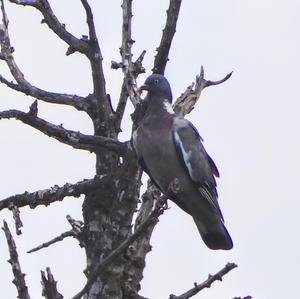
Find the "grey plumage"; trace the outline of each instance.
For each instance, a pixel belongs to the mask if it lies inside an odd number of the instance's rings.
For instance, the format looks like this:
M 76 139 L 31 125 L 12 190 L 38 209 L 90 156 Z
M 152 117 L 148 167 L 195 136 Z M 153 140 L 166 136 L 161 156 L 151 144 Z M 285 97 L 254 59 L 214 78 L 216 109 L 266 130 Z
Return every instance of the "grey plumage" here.
M 176 178 L 179 180 L 180 188 L 180 192 L 174 194 L 171 198 L 178 206 L 193 217 L 202 238 L 207 246 L 212 249 L 222 249 L 226 250 L 231 249 L 233 245 L 229 234 L 224 224 L 224 220 L 217 199 L 216 182 L 214 176 L 219 176 L 217 168 L 213 161 L 203 147 L 201 138 L 195 127 L 187 120 L 180 116 L 176 116 L 171 106 L 172 98 L 171 88 L 168 82 L 162 75 L 155 74 L 148 77 L 141 89 L 149 91 L 145 99 L 148 106 L 144 116 L 133 133 L 133 144 L 139 160 L 144 169 L 162 192 L 166 193 L 171 182 Z

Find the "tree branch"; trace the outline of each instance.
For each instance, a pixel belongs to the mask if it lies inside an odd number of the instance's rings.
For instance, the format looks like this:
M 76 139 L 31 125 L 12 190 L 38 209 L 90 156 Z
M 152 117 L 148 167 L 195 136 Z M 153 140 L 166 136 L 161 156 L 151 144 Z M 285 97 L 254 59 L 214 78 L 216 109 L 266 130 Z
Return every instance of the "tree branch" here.
M 9 210 L 11 210 L 13 214 L 13 218 L 15 222 L 15 226 L 16 232 L 17 235 L 21 235 L 22 234 L 21 227 L 23 227 L 23 224 L 20 217 L 20 212 L 17 206 L 16 206 L 12 204 L 8 206 Z
M 39 0 L 8 0 L 12 3 L 13 3 L 25 6 L 27 5 L 32 6 L 37 6 L 39 4 Z
M 94 91 L 93 93 L 98 100 L 101 99 L 103 104 L 105 102 L 104 106 L 105 112 L 110 106 L 109 100 L 106 96 L 104 73 L 103 74 L 102 61 L 103 59 L 97 38 L 94 24 L 92 11 L 87 0 L 81 0 L 81 1 L 86 12 L 87 22 L 89 29 L 89 40 L 85 37 L 78 39 L 66 30 L 65 24 L 60 23 L 56 16 L 52 10 L 51 6 L 47 0 L 30 1 L 8 0 L 11 2 L 16 4 L 34 7 L 40 11 L 44 17 L 43 22 L 47 24 L 52 31 L 60 38 L 66 42 L 69 46 L 66 54 L 69 55 L 77 51 L 85 55 L 89 59 L 92 71 Z
M 47 242 L 42 243 L 42 244 L 27 251 L 27 253 L 32 253 L 42 249 L 45 248 L 49 247 L 51 245 L 64 240 L 64 239 L 68 237 L 72 237 L 76 238 L 79 241 L 81 248 L 84 244 L 82 236 L 83 232 L 83 227 L 84 225 L 82 221 L 78 221 L 74 220 L 71 216 L 67 215 L 67 219 L 72 227 L 72 229 L 63 233 Z
M 14 90 L 38 99 L 48 103 L 59 104 L 71 106 L 80 111 L 88 111 L 88 104 L 84 101 L 86 98 L 76 95 L 58 93 L 46 91 L 37 87 L 33 86 L 27 81 L 24 79 L 23 83 L 17 84 L 8 80 L 1 75 L 0 76 L 0 82 L 4 84 L 8 87 Z
M 17 248 L 6 221 L 3 221 L 3 226 L 2 228 L 5 233 L 9 250 L 10 255 L 10 259 L 7 261 L 11 264 L 13 273 L 14 274 L 14 278 L 13 282 L 16 286 L 18 294 L 18 298 L 23 299 L 30 299 L 27 286 L 25 280 L 25 274 L 22 273 L 21 268 L 18 257 Z
M 62 125 L 58 126 L 44 120 L 30 113 L 26 113 L 18 110 L 9 110 L 0 112 L 0 119 L 8 119 L 13 118 L 19 120 L 28 125 L 40 131 L 46 135 L 55 139 L 74 148 L 78 149 L 87 150 L 93 152 L 98 152 L 99 148 L 105 148 L 111 151 L 119 154 L 124 155 L 127 149 L 127 145 L 112 138 L 100 136 L 87 135 L 77 132 L 63 128 Z
M 88 25 L 89 33 L 89 38 L 88 42 L 89 46 L 88 58 L 89 58 L 92 71 L 92 74 L 94 90 L 93 94 L 99 99 L 108 100 L 106 96 L 105 85 L 105 79 L 102 64 L 103 59 L 98 40 L 96 33 L 94 22 L 93 15 L 91 8 L 87 0 L 80 0 L 85 10 L 86 14 L 86 21 Z M 105 109 L 110 106 L 109 104 Z
M 126 106 L 128 97 L 129 95 L 128 91 L 128 87 L 126 83 L 127 81 L 126 77 L 124 77 L 119 99 L 115 114 L 115 119 L 114 119 L 116 131 L 117 133 L 122 132 L 120 128 L 122 120 Z M 132 65 L 133 69 L 132 74 L 133 74 L 135 78 L 140 74 L 145 72 L 145 69 L 142 64 L 146 51 L 144 50 L 137 59 L 138 60 L 134 61 Z M 118 68 L 123 68 L 123 63 L 119 63 L 112 61 L 111 64 L 111 68 L 117 69 Z M 135 92 L 134 89 L 133 92 Z
M 50 268 L 47 267 L 46 270 L 46 275 L 44 271 L 41 271 L 41 276 L 42 280 L 41 283 L 43 287 L 42 296 L 48 299 L 62 299 L 63 297 L 57 290 L 57 282 L 55 281 L 50 269 Z
M 124 74 L 124 78 L 128 94 L 131 101 L 134 107 L 135 107 L 138 102 L 140 102 L 140 98 L 138 94 L 137 94 L 135 90 L 137 86 L 136 79 L 137 75 L 134 71 L 134 67 L 132 61 L 132 55 L 131 48 L 134 42 L 132 38 L 131 30 L 132 12 L 132 0 L 123 0 L 122 7 L 123 14 L 122 35 L 122 45 L 120 51 L 122 58 L 122 69 Z
M 80 299 L 88 290 L 95 279 L 114 261 L 123 253 L 125 249 L 142 235 L 148 231 L 148 227 L 154 222 L 156 223 L 158 217 L 165 211 L 164 205 L 167 199 L 167 195 L 163 195 L 156 203 L 152 208 L 151 212 L 145 220 L 145 221 L 135 228 L 134 233 L 123 242 L 106 257 L 102 261 L 101 263 L 97 265 L 93 271 L 92 271 L 86 284 L 82 290 L 71 299 Z
M 87 24 L 88 24 L 89 32 L 89 36 L 90 40 L 95 41 L 97 41 L 97 37 L 94 23 L 92 11 L 90 6 L 87 0 L 81 0 L 81 2 L 86 12 Z
M 70 231 L 67 231 L 54 238 L 49 241 L 45 242 L 40 245 L 33 248 L 27 251 L 27 253 L 32 253 L 42 249 L 45 248 L 49 247 L 51 245 L 63 240 L 68 237 L 74 237 L 74 232 L 72 230 L 68 230 Z
M 25 79 L 24 75 L 16 63 L 12 54 L 13 52 L 13 47 L 11 46 L 8 29 L 8 19 L 5 11 L 4 4 L 3 0 L 1 0 L 2 22 L 0 29 L 1 51 L 1 59 L 6 62 L 14 79 L 15 79 L 17 83 L 14 83 L 9 81 L 0 74 L 0 81 L 10 88 L 23 93 L 39 99 L 49 103 L 62 104 L 72 106 L 78 110 L 83 110 L 87 111 L 87 103 L 83 101 L 85 98 L 75 95 L 64 94 L 58 93 L 49 92 L 39 88 L 32 85 Z M 37 3 L 34 1 L 30 1 L 30 3 Z
M 103 176 L 95 176 L 93 179 L 80 181 L 74 184 L 66 183 L 64 186 L 60 187 L 56 185 L 48 189 L 40 190 L 32 193 L 26 192 L 9 197 L 0 201 L 0 210 L 7 209 L 12 205 L 20 208 L 21 207 L 28 206 L 32 209 L 38 206 L 43 205 L 47 206 L 52 203 L 58 201 L 62 201 L 66 197 L 73 197 L 78 198 L 82 194 L 88 194 L 98 189 L 98 188 L 105 189 L 109 187 L 112 179 L 112 175 L 105 175 Z
M 222 281 L 222 277 L 232 270 L 233 269 L 237 267 L 237 265 L 233 263 L 227 263 L 225 267 L 215 274 L 213 275 L 209 275 L 208 279 L 202 283 L 201 284 L 197 284 L 195 283 L 194 287 L 188 291 L 178 296 L 172 295 L 170 295 L 169 299 L 186 299 L 190 298 L 198 293 L 205 288 L 210 288 L 211 284 L 217 280 Z
M 153 70 L 152 68 L 153 73 L 164 74 L 165 69 L 168 61 L 168 57 L 172 42 L 174 35 L 176 31 L 176 26 L 179 15 L 180 8 L 181 4 L 181 0 L 170 0 L 169 7 L 167 11 L 167 18 L 165 26 L 163 32 L 160 44 L 157 50 L 157 55 L 155 56 L 154 65 Z
M 220 84 L 226 81 L 231 77 L 232 73 L 232 72 L 228 74 L 222 79 L 217 81 L 213 81 L 207 80 L 204 77 L 204 69 L 202 65 L 201 68 L 200 75 L 197 75 L 194 83 L 187 87 L 186 91 L 177 99 L 173 105 L 174 110 L 176 114 L 184 116 L 192 111 L 202 92 L 205 88 L 211 86 Z
M 42 22 L 47 24 L 48 26 L 55 34 L 69 45 L 69 49 L 67 52 L 68 55 L 73 53 L 77 51 L 83 54 L 88 55 L 89 51 L 88 45 L 84 39 L 79 39 L 74 36 L 66 30 L 66 26 L 58 20 L 51 7 L 47 0 L 8 0 L 12 3 L 19 5 L 27 6 L 31 6 L 35 8 L 41 12 L 44 18 Z
M 146 256 L 151 249 L 150 240 L 155 227 L 159 221 L 157 217 L 156 220 L 149 224 L 146 231 L 136 241 L 131 244 L 126 253 L 126 257 L 130 260 L 130 268 L 127 270 L 129 274 L 125 285 L 129 291 L 136 291 L 140 283 L 143 278 L 143 271 L 145 266 L 145 262 Z M 135 228 L 137 228 L 148 219 L 149 216 L 152 212 L 156 202 L 158 202 L 161 196 L 161 192 L 154 186 L 150 180 L 148 180 L 148 187 L 146 191 L 142 196 L 142 203 L 139 209 L 134 225 Z

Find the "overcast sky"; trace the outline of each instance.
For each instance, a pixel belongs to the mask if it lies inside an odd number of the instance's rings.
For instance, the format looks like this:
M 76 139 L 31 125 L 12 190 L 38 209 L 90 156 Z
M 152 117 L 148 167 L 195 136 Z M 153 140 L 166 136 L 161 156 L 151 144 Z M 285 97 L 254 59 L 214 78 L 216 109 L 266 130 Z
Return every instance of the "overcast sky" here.
M 298 191 L 299 179 L 298 165 L 300 161 L 299 118 L 300 20 L 299 16 L 300 4 L 299 0 L 254 0 L 200 1 L 184 0 L 166 72 L 176 99 L 192 81 L 203 64 L 207 80 L 217 80 L 234 70 L 232 78 L 222 85 L 205 89 L 196 107 L 188 117 L 195 125 L 204 139 L 206 148 L 218 166 L 221 176 L 218 180 L 219 201 L 229 230 L 234 242 L 234 249 L 229 252 L 211 251 L 203 243 L 191 218 L 170 202 L 171 207 L 160 220 L 152 239 L 153 250 L 148 256 L 141 294 L 152 299 L 168 298 L 170 293 L 179 294 L 191 288 L 194 282 L 200 282 L 223 267 L 228 261 L 237 263 L 239 267 L 228 274 L 221 283 L 217 283 L 193 298 L 216 299 L 250 295 L 259 299 L 295 298 L 299 292 L 300 230 L 298 211 L 300 207 Z M 95 160 L 92 154 L 65 146 L 14 120 L 0 120 L 1 149 L 0 156 L 1 200 L 14 194 L 37 190 L 93 177 Z M 6 4 L 15 59 L 31 83 L 47 90 L 86 95 L 91 91 L 90 71 L 86 60 L 79 53 L 65 57 L 67 46 L 42 24 L 40 14 L 33 9 Z M 58 283 L 58 288 L 66 298 L 70 298 L 83 286 L 85 261 L 83 250 L 78 247 L 75 240 L 69 240 L 34 254 L 22 254 L 32 247 L 50 239 L 69 229 L 65 214 L 80 220 L 82 200 L 70 198 L 46 208 L 23 209 L 21 214 L 24 225 L 22 236 L 16 238 L 23 271 L 33 298 L 41 298 L 40 271 L 49 265 Z M 116 103 L 122 82 L 122 72 L 110 70 L 110 60 L 120 60 L 118 49 L 121 44 L 121 1 L 94 1 L 92 5 L 104 61 L 107 89 Z M 148 73 L 139 79 L 140 85 L 151 71 L 156 48 L 159 42 L 166 15 L 168 0 L 134 1 L 133 37 L 136 41 L 133 52 L 138 56 L 143 49 L 148 51 L 144 62 Z M 57 124 L 63 123 L 66 128 L 92 134 L 92 125 L 85 115 L 71 108 L 39 103 L 39 116 Z M 79 37 L 87 33 L 84 15 L 79 1 L 69 0 L 53 2 L 53 8 L 59 18 L 73 34 Z M 2 298 L 16 298 L 16 290 L 11 283 L 12 277 L 5 238 L 0 233 L 0 277 Z M 15 109 L 27 111 L 33 99 L 10 91 L 4 86 L 0 86 L 0 110 Z M 122 139 L 127 140 L 131 129 L 130 112 L 133 107 L 128 107 Z M 0 220 L 6 219 L 13 230 L 12 216 L 6 212 L 1 212 Z M 1 65 L 0 73 L 10 78 L 5 66 Z

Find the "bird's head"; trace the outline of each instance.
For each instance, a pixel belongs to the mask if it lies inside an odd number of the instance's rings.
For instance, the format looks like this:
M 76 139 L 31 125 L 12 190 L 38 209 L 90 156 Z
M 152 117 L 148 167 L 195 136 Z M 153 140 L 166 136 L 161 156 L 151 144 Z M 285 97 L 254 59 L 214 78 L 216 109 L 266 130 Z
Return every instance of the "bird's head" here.
M 159 98 L 168 99 L 171 104 L 172 100 L 172 94 L 169 82 L 168 81 L 163 75 L 157 74 L 153 74 L 148 77 L 145 82 L 142 86 L 140 86 L 139 90 L 142 91 L 146 90 L 150 96 L 158 96 Z

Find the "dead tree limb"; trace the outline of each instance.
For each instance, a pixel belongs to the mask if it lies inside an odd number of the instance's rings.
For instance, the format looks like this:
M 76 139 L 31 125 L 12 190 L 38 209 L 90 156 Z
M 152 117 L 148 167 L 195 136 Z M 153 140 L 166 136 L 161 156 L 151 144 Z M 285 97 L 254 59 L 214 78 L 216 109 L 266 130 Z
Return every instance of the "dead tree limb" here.
M 97 99 L 101 99 L 101 102 L 105 102 L 105 109 L 107 109 L 107 103 L 110 100 L 106 98 L 104 71 L 103 73 L 102 61 L 103 59 L 98 40 L 96 33 L 94 22 L 93 15 L 91 8 L 87 0 L 80 0 L 85 10 L 86 14 L 86 21 L 88 26 L 89 32 L 89 38 L 88 43 L 89 51 L 87 52 L 87 56 L 90 62 L 92 73 L 93 86 L 94 88 L 93 94 Z M 111 106 L 110 103 L 108 106 Z
M 112 175 L 104 175 L 102 176 L 95 176 L 93 179 L 80 181 L 74 184 L 66 183 L 64 186 L 60 187 L 56 185 L 48 189 L 41 190 L 31 193 L 26 192 L 22 194 L 15 195 L 7 198 L 0 201 L 0 210 L 6 209 L 13 205 L 20 208 L 21 207 L 27 206 L 33 209 L 38 206 L 43 205 L 47 206 L 54 202 L 58 201 L 62 201 L 66 197 L 71 196 L 77 198 L 82 194 L 88 194 L 100 188 L 108 188 L 112 179 Z
M 1 0 L 2 22 L 0 29 L 1 51 L 1 59 L 5 61 L 16 83 L 9 81 L 0 74 L 0 81 L 10 88 L 17 91 L 21 92 L 26 95 L 34 97 L 49 103 L 61 104 L 66 105 L 72 106 L 78 110 L 87 110 L 87 103 L 83 102 L 84 98 L 76 95 L 65 94 L 49 92 L 34 86 L 29 83 L 15 61 L 13 55 L 13 48 L 11 44 L 9 35 L 8 26 L 8 18 L 5 9 L 3 0 Z M 33 0 L 29 3 L 35 3 Z
M 123 81 L 123 82 L 118 103 L 115 114 L 115 119 L 114 121 L 115 125 L 116 131 L 118 134 L 121 130 L 120 128 L 127 102 L 127 100 L 129 95 L 128 88 L 130 88 L 131 87 L 127 85 L 128 80 L 125 75 Z M 134 61 L 132 67 L 133 67 L 132 74 L 135 78 L 137 78 L 139 74 L 144 73 L 145 69 L 142 64 L 146 51 L 144 50 L 137 59 L 138 60 Z M 123 63 L 117 63 L 112 61 L 112 68 L 119 68 L 119 67 L 123 68 Z M 135 89 L 131 92 L 135 93 Z
M 216 281 L 222 281 L 222 277 L 232 270 L 233 269 L 237 267 L 237 265 L 233 263 L 227 263 L 225 267 L 213 275 L 209 275 L 208 279 L 203 282 L 204 283 L 197 284 L 195 283 L 194 287 L 186 292 L 178 296 L 172 295 L 169 296 L 169 299 L 187 299 L 192 297 L 198 293 L 205 288 L 210 288 L 211 284 L 215 282 Z
M 16 245 L 10 231 L 6 221 L 3 221 L 3 226 L 2 228 L 5 233 L 6 238 L 9 250 L 10 258 L 8 261 L 11 265 L 14 277 L 13 283 L 16 285 L 18 296 L 21 299 L 30 299 L 29 293 L 28 292 L 28 288 L 25 281 L 25 274 L 22 273 L 21 267 L 19 261 Z
M 58 292 L 57 287 L 57 282 L 55 281 L 50 269 L 51 268 L 46 268 L 46 275 L 44 271 L 41 271 L 41 279 L 42 279 L 41 283 L 43 287 L 42 294 L 42 296 L 46 298 L 47 299 L 61 299 L 64 297 Z
M 68 32 L 64 23 L 60 22 L 52 10 L 51 6 L 47 0 L 9 0 L 10 2 L 18 5 L 29 6 L 33 7 L 40 11 L 44 18 L 42 23 L 46 23 L 51 30 L 61 39 L 67 43 L 72 49 L 72 54 L 76 51 L 86 55 L 88 55 L 89 49 L 87 42 L 83 39 L 79 39 L 74 36 L 69 32 Z
M 33 248 L 27 251 L 27 253 L 32 253 L 45 248 L 49 247 L 49 246 L 61 241 L 68 237 L 74 237 L 74 232 L 72 230 L 68 230 L 70 231 L 67 231 L 54 238 L 49 241 L 45 242 L 40 245 Z
M 67 215 L 66 217 L 72 227 L 72 229 L 63 233 L 47 242 L 42 243 L 42 244 L 27 251 L 27 253 L 32 253 L 37 251 L 48 247 L 56 243 L 64 240 L 65 238 L 70 237 L 76 238 L 79 242 L 81 247 L 83 246 L 84 242 L 82 237 L 83 235 L 83 225 L 84 225 L 82 221 L 74 220 L 71 216 Z
M 154 66 L 152 70 L 153 73 L 162 74 L 163 76 L 168 60 L 169 53 L 174 35 L 176 31 L 176 27 L 179 15 L 181 3 L 181 0 L 170 0 L 169 5 L 167 12 L 167 17 L 166 22 L 161 39 L 159 47 L 157 49 L 157 54 L 154 61 Z
M 188 114 L 193 110 L 195 105 L 200 97 L 201 94 L 203 90 L 207 87 L 217 85 L 222 83 L 226 81 L 231 77 L 232 73 L 232 72 L 226 75 L 223 79 L 216 81 L 206 80 L 204 77 L 204 70 L 203 66 L 201 66 L 200 75 L 196 75 L 195 83 L 193 83 L 189 86 L 187 88 L 183 94 L 177 99 L 173 105 L 174 110 L 176 114 L 184 116 L 184 115 Z
M 26 124 L 40 131 L 46 135 L 55 139 L 74 148 L 83 150 L 87 150 L 91 152 L 95 152 L 99 150 L 99 147 L 105 148 L 113 152 L 123 155 L 126 151 L 127 147 L 125 143 L 120 142 L 113 138 L 105 137 L 101 136 L 87 135 L 77 132 L 70 130 L 65 129 L 62 125 L 55 125 L 36 116 L 17 110 L 9 110 L 0 112 L 0 119 L 7 119 L 14 118 L 21 121 Z
M 120 51 L 122 59 L 122 71 L 123 69 L 125 83 L 127 90 L 128 95 L 134 107 L 140 100 L 139 96 L 135 91 L 137 87 L 136 80 L 137 75 L 134 71 L 134 66 L 132 60 L 132 55 L 131 48 L 134 42 L 135 42 L 132 38 L 131 30 L 132 14 L 132 0 L 123 0 L 122 5 L 123 18 L 122 29 L 122 45 Z

